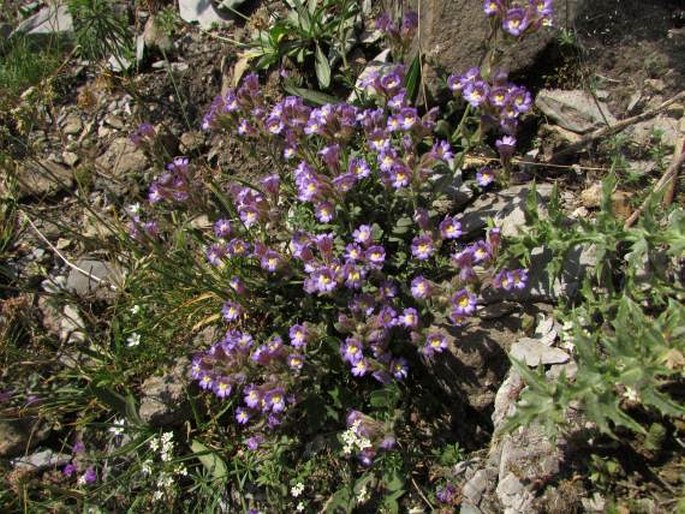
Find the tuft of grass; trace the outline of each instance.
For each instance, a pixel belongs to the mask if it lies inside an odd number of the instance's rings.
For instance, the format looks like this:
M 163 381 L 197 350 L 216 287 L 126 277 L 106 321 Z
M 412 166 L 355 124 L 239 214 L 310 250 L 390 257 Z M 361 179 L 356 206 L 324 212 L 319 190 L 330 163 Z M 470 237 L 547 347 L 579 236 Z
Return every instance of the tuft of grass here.
M 61 64 L 65 48 L 57 39 L 40 42 L 33 41 L 25 35 L 19 34 L 5 41 L 0 41 L 0 110 L 10 107 L 14 104 L 23 91 L 49 77 Z

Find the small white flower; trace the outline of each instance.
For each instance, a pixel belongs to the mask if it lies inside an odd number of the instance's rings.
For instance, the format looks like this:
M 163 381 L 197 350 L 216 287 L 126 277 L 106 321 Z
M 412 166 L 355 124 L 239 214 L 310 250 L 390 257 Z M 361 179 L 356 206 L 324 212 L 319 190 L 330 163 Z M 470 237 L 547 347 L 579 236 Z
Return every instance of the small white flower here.
M 297 504 L 296 509 L 296 511 L 299 512 L 303 512 L 305 508 L 305 506 L 303 502 L 301 501 Z
M 114 421 L 113 426 L 112 426 L 107 430 L 115 436 L 119 436 L 123 434 L 125 430 L 126 420 L 123 418 L 119 418 Z
M 139 214 L 140 210 L 140 205 L 139 203 L 135 203 L 126 207 L 126 211 L 131 215 L 135 215 Z
M 296 485 L 291 488 L 291 495 L 296 498 L 300 496 L 304 490 L 304 485 L 302 482 L 298 482 Z
M 152 473 L 152 460 L 150 459 L 146 459 L 141 465 L 141 472 L 145 475 L 151 475 Z
M 141 340 L 141 335 L 135 332 L 129 336 L 126 341 L 127 347 L 135 347 L 139 345 Z
M 357 497 L 356 499 L 358 504 L 360 504 L 366 502 L 369 498 L 368 492 L 366 485 L 366 484 L 362 486 L 358 492 Z
M 136 304 L 137 305 L 133 305 L 129 310 L 131 314 L 135 315 L 139 313 L 141 309 L 140 305 Z

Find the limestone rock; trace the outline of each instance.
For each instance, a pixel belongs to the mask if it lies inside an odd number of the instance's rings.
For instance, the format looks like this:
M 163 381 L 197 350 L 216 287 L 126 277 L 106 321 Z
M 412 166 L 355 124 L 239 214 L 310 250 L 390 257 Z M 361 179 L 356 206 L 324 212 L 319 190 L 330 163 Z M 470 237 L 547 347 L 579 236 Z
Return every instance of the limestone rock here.
M 181 359 L 175 367 L 162 376 L 153 376 L 144 381 L 141 387 L 143 395 L 139 411 L 140 418 L 150 425 L 155 427 L 180 424 L 187 418 L 189 407 L 186 396 L 186 392 L 189 382 L 187 375 L 189 363 L 188 359 Z
M 24 471 L 40 471 L 49 468 L 54 468 L 68 464 L 73 456 L 56 452 L 50 449 L 47 449 L 27 456 L 19 458 L 13 460 L 12 463 L 17 470 Z
M 583 90 L 554 90 L 542 89 L 535 98 L 535 105 L 548 118 L 563 128 L 579 134 L 583 134 L 599 128 L 607 124 L 612 125 L 618 120 L 611 114 L 607 105 Z
M 223 25 L 227 23 L 228 19 L 222 16 L 216 8 L 211 0 L 179 0 L 179 11 L 181 18 L 185 21 L 191 23 L 197 21 L 202 29 L 210 29 L 215 25 Z
M 19 165 L 17 172 L 19 183 L 19 191 L 21 200 L 28 197 L 48 197 L 70 189 L 73 185 L 74 181 L 73 171 L 63 166 L 46 159 L 41 159 L 36 161 L 28 160 Z
M 72 267 L 67 278 L 66 287 L 67 290 L 80 296 L 85 296 L 94 293 L 100 299 L 107 299 L 110 295 L 110 285 L 117 282 L 122 272 L 115 264 L 93 259 L 81 259 L 75 262 L 75 266 L 86 272 L 86 274 Z
M 11 458 L 21 455 L 30 450 L 45 439 L 49 433 L 49 429 L 39 420 L 35 418 L 21 418 L 14 420 L 0 420 L 0 458 Z
M 561 364 L 567 362 L 571 358 L 568 354 L 562 350 L 557 348 L 549 347 L 539 340 L 531 338 L 525 337 L 518 341 L 512 346 L 510 356 L 516 359 L 525 362 L 528 366 L 535 367 L 541 364 Z
M 148 166 L 148 161 L 142 149 L 137 149 L 133 143 L 127 138 L 117 138 L 111 144 L 105 153 L 97 160 L 97 164 L 102 167 L 105 172 L 110 172 L 116 177 L 121 178 L 130 173 L 143 171 Z
M 504 236 L 512 236 L 519 235 L 520 230 L 525 226 L 525 207 L 528 196 L 532 190 L 532 185 L 526 184 L 525 185 L 513 186 L 505 190 L 483 194 L 471 205 L 465 210 L 461 219 L 462 228 L 465 233 L 471 235 L 486 228 L 488 219 L 492 218 L 501 229 Z M 539 184 L 535 186 L 539 205 L 542 209 L 551 197 L 553 187 L 548 184 Z
M 27 33 L 30 35 L 51 34 L 68 33 L 73 31 L 73 19 L 66 4 L 46 6 L 36 13 L 19 24 L 12 34 L 23 33 Z

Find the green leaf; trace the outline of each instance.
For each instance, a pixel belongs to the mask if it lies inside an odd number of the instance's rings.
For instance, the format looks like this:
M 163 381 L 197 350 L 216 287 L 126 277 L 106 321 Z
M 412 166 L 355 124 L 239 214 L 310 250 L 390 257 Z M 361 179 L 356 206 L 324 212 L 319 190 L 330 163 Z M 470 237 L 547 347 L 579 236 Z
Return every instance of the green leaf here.
M 315 69 L 318 82 L 321 88 L 325 89 L 329 87 L 331 78 L 331 71 L 329 63 L 326 57 L 323 53 L 318 43 L 316 47 L 315 58 Z
M 297 87 L 289 85 L 287 85 L 283 88 L 290 94 L 301 97 L 305 100 L 317 105 L 322 105 L 330 103 L 338 103 L 338 99 L 330 95 L 317 91 Z
M 412 61 L 406 76 L 406 85 L 407 95 L 413 105 L 418 95 L 419 89 L 422 80 L 421 73 L 421 68 L 420 55 L 418 52 Z
M 343 487 L 334 493 L 329 499 L 325 506 L 325 513 L 336 514 L 340 513 L 340 509 L 347 514 L 352 512 L 353 506 L 351 491 L 348 487 Z
M 197 440 L 193 440 L 190 445 L 191 449 L 196 455 L 200 461 L 210 474 L 218 481 L 225 481 L 228 475 L 227 471 L 227 467 L 224 461 L 214 452 Z

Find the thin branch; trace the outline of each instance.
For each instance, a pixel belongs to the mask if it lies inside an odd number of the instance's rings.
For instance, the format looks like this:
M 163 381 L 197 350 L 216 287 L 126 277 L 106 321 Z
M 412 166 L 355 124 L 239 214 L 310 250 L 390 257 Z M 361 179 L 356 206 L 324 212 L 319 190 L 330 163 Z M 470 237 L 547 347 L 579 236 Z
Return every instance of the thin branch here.
M 685 153 L 681 153 L 674 157 L 674 160 L 658 182 L 653 186 L 652 190 L 645 199 L 638 209 L 637 208 L 625 222 L 624 227 L 624 231 L 631 227 L 645 210 L 651 201 L 652 195 L 659 192 L 671 182 L 676 176 L 679 169 L 685 161 Z

